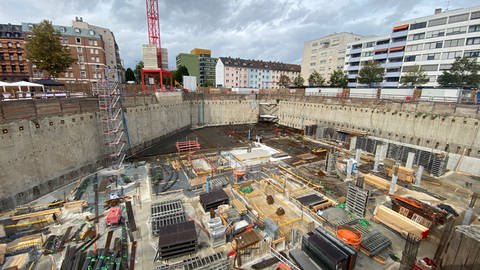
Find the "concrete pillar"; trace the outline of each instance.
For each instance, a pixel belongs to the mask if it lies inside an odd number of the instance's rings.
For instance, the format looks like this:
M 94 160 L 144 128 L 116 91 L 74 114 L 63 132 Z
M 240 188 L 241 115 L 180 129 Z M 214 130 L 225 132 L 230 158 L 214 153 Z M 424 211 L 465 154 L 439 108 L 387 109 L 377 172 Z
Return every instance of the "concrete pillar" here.
M 353 161 L 352 159 L 348 159 L 347 162 L 347 169 L 346 167 L 347 173 L 346 180 L 350 180 L 352 179 L 351 175 L 352 177 L 352 169 Z
M 362 150 L 360 149 L 356 149 L 356 152 L 355 159 L 357 162 L 357 167 L 360 163 L 361 155 Z
M 351 135 L 350 140 L 349 150 L 353 150 L 356 149 L 357 136 L 352 136 Z
M 374 165 L 373 172 L 378 172 L 378 168 L 381 158 L 380 160 L 381 153 L 383 149 L 382 146 L 384 144 L 378 144 L 376 148 L 374 161 Z
M 462 225 L 470 225 L 472 217 L 473 211 L 474 210 L 470 207 L 468 207 L 465 213 L 464 220 L 463 218 Z
M 393 170 L 392 178 L 390 187 L 389 194 L 394 194 L 396 185 L 398 178 L 398 168 L 396 165 Z
M 380 160 L 380 161 L 384 160 L 387 156 L 388 147 L 388 143 L 385 143 L 381 144 Z
M 407 168 L 412 169 L 414 161 L 415 155 L 415 153 L 413 152 L 409 152 L 407 157 L 406 166 Z
M 420 186 L 421 182 L 421 178 L 423 173 L 424 167 L 421 165 L 420 165 L 417 170 L 415 176 L 415 185 Z

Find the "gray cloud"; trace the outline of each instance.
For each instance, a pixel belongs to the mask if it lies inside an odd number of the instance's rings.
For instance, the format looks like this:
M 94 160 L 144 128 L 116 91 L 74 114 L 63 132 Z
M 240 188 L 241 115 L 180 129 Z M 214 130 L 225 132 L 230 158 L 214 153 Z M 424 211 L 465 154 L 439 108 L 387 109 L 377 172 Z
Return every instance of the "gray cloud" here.
M 352 32 L 365 35 L 387 34 L 394 23 L 403 20 L 432 14 L 436 7 L 446 8 L 448 1 L 422 0 L 333 0 L 328 1 L 318 0 L 188 0 L 159 0 L 160 9 L 162 46 L 168 48 L 170 68 L 174 68 L 176 55 L 181 52 L 189 52 L 193 47 L 210 48 L 215 56 L 230 56 L 251 59 L 271 60 L 292 63 L 300 63 L 304 42 L 336 32 Z M 88 23 L 109 28 L 114 32 L 126 67 L 133 67 L 142 57 L 141 52 L 142 44 L 147 43 L 147 31 L 144 0 L 63 0 L 2 0 L 2 11 L 0 15 L 0 23 L 38 22 L 43 19 L 49 19 L 55 24 L 70 25 L 75 16 L 82 16 Z M 456 0 L 449 3 L 449 9 L 473 6 L 479 2 L 472 0 Z

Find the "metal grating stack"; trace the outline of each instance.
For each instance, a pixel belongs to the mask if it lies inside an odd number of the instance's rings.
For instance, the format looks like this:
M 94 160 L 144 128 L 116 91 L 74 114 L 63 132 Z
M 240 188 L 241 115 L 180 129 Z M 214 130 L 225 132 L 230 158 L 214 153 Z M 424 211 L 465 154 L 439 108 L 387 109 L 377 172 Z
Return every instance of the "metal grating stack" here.
M 186 270 L 228 270 L 229 268 L 229 264 L 228 257 L 227 257 L 222 253 L 217 253 L 201 258 L 197 258 L 199 257 L 189 259 L 184 261 L 184 265 L 183 269 Z
M 367 190 L 363 190 L 363 189 L 352 184 L 350 184 L 348 188 L 346 201 L 346 205 L 345 210 L 353 213 L 358 217 L 364 217 L 366 211 L 367 201 L 368 203 L 369 191 Z
M 433 154 L 433 158 L 431 162 L 431 170 L 430 168 L 431 173 L 435 176 L 440 176 L 444 174 L 446 170 L 446 168 L 448 161 L 448 155 L 437 154 Z
M 220 246 L 226 243 L 226 235 L 225 237 L 226 226 L 224 226 L 220 217 L 216 217 L 209 220 L 206 225 L 209 232 L 210 237 L 212 241 L 212 246 L 215 247 Z
M 373 232 L 364 236 L 361 243 L 361 247 L 365 249 L 368 253 L 370 256 L 377 255 L 386 249 L 391 246 L 391 240 L 379 232 Z
M 159 238 L 157 249 L 157 252 L 155 257 L 155 261 L 176 257 L 195 252 L 198 250 L 198 244 L 196 230 L 194 221 L 186 221 L 186 222 L 174 224 L 162 227 L 158 230 Z
M 151 215 L 152 233 L 158 236 L 160 228 L 169 225 L 181 223 L 186 221 L 185 213 L 183 207 L 181 200 L 178 199 L 176 200 L 167 201 L 151 205 Z

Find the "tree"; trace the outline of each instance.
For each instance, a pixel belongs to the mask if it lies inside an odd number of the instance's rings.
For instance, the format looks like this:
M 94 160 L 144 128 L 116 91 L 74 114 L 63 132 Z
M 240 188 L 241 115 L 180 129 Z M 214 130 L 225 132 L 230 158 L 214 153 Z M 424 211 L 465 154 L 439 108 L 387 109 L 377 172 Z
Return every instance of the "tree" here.
M 371 87 L 375 84 L 379 83 L 383 81 L 384 72 L 384 68 L 380 67 L 378 63 L 373 61 L 369 61 L 363 65 L 359 72 L 359 76 L 358 80 L 360 83 L 369 85 Z
M 330 86 L 333 87 L 347 87 L 348 83 L 348 81 L 347 74 L 342 70 L 334 70 L 330 76 L 329 83 Z
M 289 77 L 285 75 L 281 75 L 279 79 L 278 84 L 280 87 L 287 88 L 290 86 L 291 82 Z
M 134 72 L 131 68 L 127 68 L 126 72 L 125 73 L 125 79 L 127 82 L 130 81 L 136 81 L 135 73 Z
M 308 80 L 309 86 L 320 86 L 324 85 L 325 81 L 325 79 L 316 71 L 315 71 L 309 76 Z
M 136 83 L 138 84 L 141 83 L 141 70 L 143 69 L 144 65 L 143 61 L 140 61 L 136 64 L 134 74 L 136 79 Z
M 418 66 L 414 65 L 416 66 L 411 66 L 412 70 L 408 72 L 404 75 L 401 78 L 401 83 L 405 86 L 413 86 L 415 87 L 426 83 L 430 80 L 429 79 L 422 69 Z
M 177 68 L 177 70 L 173 72 L 172 76 L 174 81 L 176 81 L 181 84 L 183 85 L 183 76 L 189 76 L 189 74 L 188 70 L 185 66 L 181 65 L 180 64 Z
M 299 75 L 300 76 L 298 76 L 294 79 L 293 84 L 297 87 L 303 87 L 304 83 L 304 78 Z
M 480 65 L 477 63 L 476 58 L 472 58 L 462 57 L 464 58 L 457 57 L 452 65 L 451 69 L 443 71 L 443 74 L 439 76 L 437 81 L 441 86 L 446 87 L 478 87 L 480 83 L 480 73 L 479 75 Z
M 71 57 L 69 47 L 61 45 L 60 39 L 61 35 L 59 31 L 54 29 L 52 23 L 46 20 L 44 20 L 37 25 L 33 25 L 31 37 L 27 38 L 26 48 L 27 54 L 27 59 L 39 70 L 46 72 L 48 76 L 54 78 L 58 75 L 63 72 L 77 60 Z

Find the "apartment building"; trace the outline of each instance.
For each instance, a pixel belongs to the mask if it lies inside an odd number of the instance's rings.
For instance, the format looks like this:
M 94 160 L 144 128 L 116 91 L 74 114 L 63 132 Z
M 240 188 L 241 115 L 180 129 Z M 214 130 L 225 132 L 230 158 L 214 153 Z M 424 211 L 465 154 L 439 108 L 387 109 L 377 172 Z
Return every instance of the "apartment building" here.
M 177 67 L 181 65 L 185 66 L 189 72 L 189 75 L 197 77 L 197 81 L 199 85 L 204 86 L 214 86 L 215 82 L 215 69 L 217 58 L 211 57 L 211 50 L 207 49 L 193 48 L 189 54 L 183 53 L 177 55 L 176 60 Z
M 394 29 L 403 28 L 402 35 L 407 35 L 404 60 L 402 67 L 402 74 L 412 70 L 416 64 L 421 67 L 429 78 L 429 82 L 424 86 L 438 86 L 437 80 L 444 70 L 449 70 L 456 57 L 473 57 L 478 60 L 480 57 L 480 7 L 453 10 L 444 12 L 439 9 L 437 9 L 434 15 L 401 22 L 394 25 Z M 401 33 L 397 31 L 397 35 Z
M 305 79 L 305 83 L 308 84 L 308 78 L 315 70 L 324 78 L 328 80 L 332 71 L 339 69 L 343 69 L 345 61 L 345 51 L 347 44 L 361 39 L 363 37 L 354 33 L 341 32 L 322 37 L 314 40 L 305 42 L 302 55 L 301 70 L 301 76 Z
M 401 77 L 418 66 L 424 71 L 430 80 L 423 87 L 434 87 L 438 86 L 437 80 L 444 70 L 449 70 L 456 57 L 469 57 L 480 58 L 480 6 L 478 7 L 457 9 L 448 11 L 436 10 L 434 15 L 417 18 L 396 23 L 392 28 L 392 32 L 388 35 L 366 39 L 351 43 L 347 46 L 345 68 L 348 73 L 349 87 L 363 86 L 357 83 L 358 72 L 364 62 L 375 59 L 385 70 L 385 80 L 378 86 L 389 87 L 400 87 Z
M 28 81 L 29 77 L 29 70 L 25 55 L 25 43 L 21 25 L 4 24 L 0 24 L 0 81 L 13 82 L 24 80 Z
M 110 79 L 116 81 L 124 82 L 124 70 L 120 56 L 119 47 L 117 43 L 113 32 L 106 28 L 98 26 L 92 25 L 86 22 L 84 22 L 82 17 L 76 17 L 72 22 L 72 27 L 82 29 L 89 29 L 100 35 L 102 39 L 104 44 L 105 60 L 105 64 L 107 68 L 114 69 L 117 71 L 115 72 L 109 72 Z M 168 67 L 168 61 L 167 64 Z
M 224 57 L 220 57 L 216 64 L 215 74 L 216 76 L 216 86 L 219 87 L 231 88 L 235 87 L 242 88 L 261 88 L 276 89 L 280 88 L 278 84 L 281 75 L 286 75 L 292 81 L 300 75 L 300 65 L 288 64 L 277 62 L 271 62 L 256 60 L 249 60 L 237 58 Z

